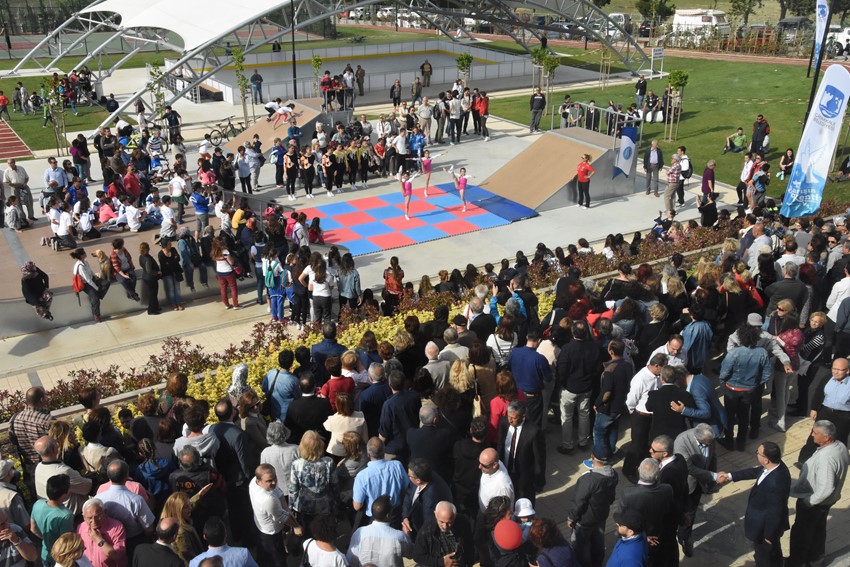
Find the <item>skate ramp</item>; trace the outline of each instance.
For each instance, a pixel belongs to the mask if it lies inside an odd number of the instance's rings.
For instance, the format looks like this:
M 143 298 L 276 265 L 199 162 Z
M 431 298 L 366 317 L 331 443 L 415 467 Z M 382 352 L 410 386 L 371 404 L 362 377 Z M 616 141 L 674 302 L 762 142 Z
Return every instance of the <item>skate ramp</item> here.
M 268 121 L 262 116 L 245 131 L 223 144 L 227 152 L 236 153 L 238 147 L 246 141 L 250 142 L 255 134 L 259 135 L 264 153 L 271 150 L 275 138 L 286 139 L 289 124 L 280 120 L 275 128 L 272 121 Z M 325 131 L 330 132 L 327 120 L 322 118 L 324 114 L 321 110 L 321 98 L 309 99 L 285 100 L 282 104 L 287 104 L 291 102 L 295 103 L 294 116 L 303 133 L 302 142 L 309 141 L 312 137 L 317 121 L 325 122 Z
M 613 179 L 613 171 L 615 154 L 612 149 L 612 137 L 580 128 L 558 129 L 546 133 L 480 184 L 481 187 L 499 196 L 539 212 L 570 206 L 578 202 L 576 184 L 574 180 L 576 169 L 581 160 L 581 156 L 586 153 L 592 156 L 591 163 L 596 172 L 591 182 L 590 192 L 591 202 L 634 193 L 634 187 L 631 172 L 628 179 L 623 176 Z

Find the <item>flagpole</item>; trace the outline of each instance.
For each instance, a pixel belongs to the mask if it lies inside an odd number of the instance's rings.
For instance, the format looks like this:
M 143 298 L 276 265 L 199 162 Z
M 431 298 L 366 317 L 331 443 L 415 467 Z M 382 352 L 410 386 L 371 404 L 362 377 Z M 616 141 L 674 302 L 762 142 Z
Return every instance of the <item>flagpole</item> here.
M 813 100 L 817 90 L 819 77 L 824 54 L 826 50 L 826 43 L 828 36 L 832 15 L 832 7 L 830 6 L 822 37 L 820 53 L 815 54 L 817 62 L 815 69 L 814 77 L 812 81 L 812 86 L 805 116 L 803 123 L 803 128 L 805 128 L 813 104 Z

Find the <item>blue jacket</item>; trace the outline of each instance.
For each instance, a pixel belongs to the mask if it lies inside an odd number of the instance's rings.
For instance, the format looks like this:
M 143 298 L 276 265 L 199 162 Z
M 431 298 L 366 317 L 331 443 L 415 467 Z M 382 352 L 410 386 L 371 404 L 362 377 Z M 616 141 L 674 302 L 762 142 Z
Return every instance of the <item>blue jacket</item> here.
M 633 539 L 625 540 L 618 538 L 612 553 L 605 567 L 644 567 L 647 554 L 648 546 L 645 534 L 641 534 Z
M 707 377 L 701 374 L 695 374 L 686 390 L 692 395 L 697 408 L 685 407 L 682 414 L 690 419 L 693 426 L 699 423 L 706 423 L 710 425 L 718 438 L 727 426 L 727 416 L 716 391 Z
M 284 370 L 272 369 L 264 377 L 261 384 L 261 390 L 268 396 L 273 383 L 274 385 L 271 401 L 271 416 L 273 420 L 285 421 L 286 416 L 289 405 L 293 400 L 301 397 L 301 393 L 298 380 L 294 375 Z
M 735 388 L 740 388 L 751 390 L 758 386 L 767 382 L 771 376 L 772 368 L 767 351 L 761 347 L 750 348 L 739 346 L 728 352 L 722 363 L 719 377 L 721 382 Z
M 688 358 L 688 367 L 695 370 L 704 368 L 708 360 L 713 334 L 709 323 L 705 321 L 693 321 L 685 327 L 682 333 L 684 341 L 684 349 L 686 350 Z
M 549 383 L 552 379 L 551 366 L 544 356 L 527 346 L 513 348 L 509 356 L 509 365 L 515 379 L 518 389 L 526 393 L 541 393 L 545 383 Z

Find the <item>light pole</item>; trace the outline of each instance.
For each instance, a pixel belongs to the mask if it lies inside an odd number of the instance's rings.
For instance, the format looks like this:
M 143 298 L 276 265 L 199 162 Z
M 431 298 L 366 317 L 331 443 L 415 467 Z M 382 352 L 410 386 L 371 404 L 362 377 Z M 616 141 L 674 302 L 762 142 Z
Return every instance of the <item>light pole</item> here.
M 291 35 L 292 70 L 293 78 L 293 98 L 298 99 L 297 88 L 296 52 L 295 41 L 295 13 L 294 0 L 290 0 Z

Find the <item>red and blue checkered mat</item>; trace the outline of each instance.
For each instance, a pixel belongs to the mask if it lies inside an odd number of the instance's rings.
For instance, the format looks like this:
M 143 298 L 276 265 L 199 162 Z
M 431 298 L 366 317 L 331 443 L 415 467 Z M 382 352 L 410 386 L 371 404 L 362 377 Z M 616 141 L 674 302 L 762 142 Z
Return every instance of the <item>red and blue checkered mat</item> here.
M 422 188 L 415 188 L 410 203 L 410 221 L 404 218 L 404 198 L 399 190 L 382 196 L 357 199 L 298 210 L 305 213 L 309 223 L 315 217 L 320 218 L 326 244 L 334 244 L 346 247 L 355 256 L 406 246 L 504 225 L 538 215 L 534 210 L 475 186 L 466 187 L 467 211 L 463 212 L 460 198 L 452 183 L 429 187 L 428 198 L 424 197 Z

